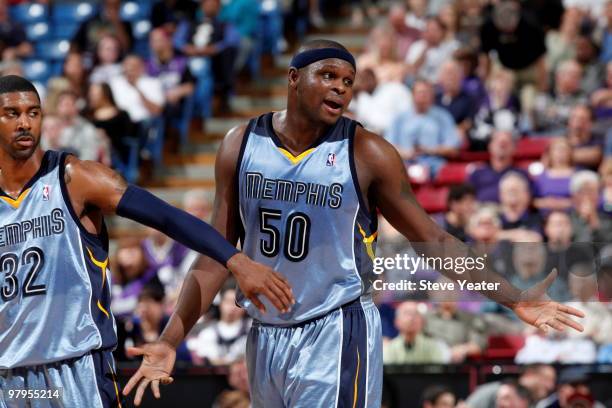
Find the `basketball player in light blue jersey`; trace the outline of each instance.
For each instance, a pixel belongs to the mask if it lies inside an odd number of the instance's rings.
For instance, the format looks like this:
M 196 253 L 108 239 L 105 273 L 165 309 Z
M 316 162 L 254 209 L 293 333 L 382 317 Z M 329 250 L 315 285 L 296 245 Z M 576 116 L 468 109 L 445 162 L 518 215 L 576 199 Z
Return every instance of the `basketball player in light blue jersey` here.
M 97 408 L 121 406 L 121 391 L 117 383 L 112 352 L 117 344 L 115 323 L 110 306 L 110 272 L 108 268 L 108 238 L 102 215 L 116 213 L 155 228 L 194 249 L 210 256 L 230 269 L 254 276 L 266 283 L 252 289 L 253 296 L 266 295 L 281 312 L 287 310 L 293 301 L 289 287 L 284 279 L 270 268 L 252 261 L 240 253 L 209 225 L 167 204 L 137 186 L 129 186 L 113 171 L 98 163 L 81 161 L 68 154 L 52 151 L 43 152 L 39 147 L 42 115 L 39 96 L 31 83 L 18 76 L 0 77 L 0 407 L 54 407 Z
M 253 408 L 377 408 L 381 405 L 382 383 L 382 346 L 379 314 L 372 301 L 372 270 L 377 230 L 376 209 L 401 233 L 414 242 L 432 242 L 448 247 L 452 244 L 465 254 L 466 248 L 434 223 L 414 199 L 402 160 L 392 145 L 341 115 L 351 100 L 355 69 L 354 57 L 341 45 L 332 41 L 316 40 L 304 45 L 293 58 L 288 74 L 287 110 L 263 115 L 229 132 L 220 147 L 216 163 L 216 196 L 213 223 L 232 243 L 240 240 L 245 253 L 283 273 L 293 288 L 296 304 L 288 311 L 273 310 L 267 300 L 238 295 L 238 302 L 254 319 L 246 350 L 252 404 Z M 202 256 L 186 280 L 177 308 L 158 342 L 129 352 L 145 356 L 142 365 L 123 390 L 127 394 L 138 384 L 135 401 L 138 406 L 149 382 L 159 396 L 159 382 L 169 382 L 177 346 L 208 306 L 229 272 Z M 499 292 L 485 294 L 513 309 L 522 320 L 539 327 L 561 329 L 565 325 L 582 330 L 568 315 L 582 316 L 581 312 L 540 297 L 555 278 L 554 273 L 528 293 L 531 302 L 518 302 L 527 297 L 500 277 L 469 270 L 461 279 L 496 281 L 501 285 Z M 239 273 L 233 273 L 242 291 L 254 283 Z M 451 270 L 442 270 L 444 274 L 456 280 L 459 276 Z

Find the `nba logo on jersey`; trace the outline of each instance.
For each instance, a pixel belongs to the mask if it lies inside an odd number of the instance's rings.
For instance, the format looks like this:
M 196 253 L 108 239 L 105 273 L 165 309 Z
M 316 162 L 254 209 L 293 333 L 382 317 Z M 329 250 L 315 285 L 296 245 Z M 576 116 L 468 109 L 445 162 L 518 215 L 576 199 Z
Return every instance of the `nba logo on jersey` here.
M 45 184 L 42 190 L 42 195 L 43 201 L 49 201 L 50 193 L 50 186 Z
M 336 154 L 334 153 L 329 153 L 327 159 L 326 166 L 334 166 L 336 161 Z

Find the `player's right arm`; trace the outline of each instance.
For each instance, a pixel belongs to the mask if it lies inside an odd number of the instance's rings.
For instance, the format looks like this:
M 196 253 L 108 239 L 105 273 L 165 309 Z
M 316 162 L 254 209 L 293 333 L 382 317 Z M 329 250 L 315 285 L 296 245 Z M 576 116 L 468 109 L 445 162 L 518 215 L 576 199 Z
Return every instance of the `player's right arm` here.
M 210 257 L 200 256 L 192 267 L 183 284 L 176 308 L 158 341 L 140 348 L 127 349 L 129 355 L 143 355 L 143 363 L 125 387 L 123 393 L 127 396 L 134 387 L 138 386 L 135 397 L 135 404 L 139 405 L 146 388 L 150 385 L 156 398 L 160 398 L 159 383 L 168 384 L 173 381 L 170 376 L 175 360 L 175 351 L 202 314 L 208 310 L 216 294 L 230 274 L 228 270 Z M 211 223 L 232 245 L 237 243 L 239 235 L 236 167 L 245 129 L 245 125 L 233 129 L 227 134 L 218 151 L 215 164 L 215 179 L 216 191 Z M 234 266 L 232 272 L 245 296 L 265 313 L 265 307 L 259 299 L 257 295 L 266 295 L 281 311 L 285 307 L 275 299 L 281 297 L 288 305 L 293 302 L 292 293 L 285 293 L 284 287 L 289 287 L 288 282 L 279 274 L 268 268 L 253 269 L 243 272 L 242 268 Z

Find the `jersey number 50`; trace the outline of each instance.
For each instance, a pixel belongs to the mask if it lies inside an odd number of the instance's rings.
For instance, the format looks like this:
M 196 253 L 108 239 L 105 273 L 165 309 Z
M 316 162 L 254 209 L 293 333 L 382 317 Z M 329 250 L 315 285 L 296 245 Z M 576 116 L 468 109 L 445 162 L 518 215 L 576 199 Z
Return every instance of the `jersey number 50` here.
M 297 262 L 301 261 L 307 257 L 309 248 L 310 223 L 310 218 L 305 214 L 301 212 L 296 212 L 289 214 L 286 220 L 285 231 L 285 236 L 283 240 L 280 232 L 274 221 L 282 220 L 282 211 L 273 209 L 259 208 L 260 233 L 268 235 L 268 239 L 260 239 L 260 250 L 263 255 L 269 257 L 275 257 L 279 254 L 282 242 L 283 251 L 286 258 L 293 262 Z
M 37 285 L 34 283 L 39 273 L 43 267 L 45 260 L 43 251 L 37 247 L 30 247 L 25 250 L 20 257 L 14 253 L 7 253 L 0 256 L 0 270 L 4 275 L 4 281 L 1 288 L 0 293 L 1 298 L 6 302 L 15 298 L 19 291 L 19 282 L 16 276 L 20 261 L 22 266 L 29 266 L 29 270 L 25 278 L 25 283 L 23 287 L 23 297 L 46 294 L 46 285 Z

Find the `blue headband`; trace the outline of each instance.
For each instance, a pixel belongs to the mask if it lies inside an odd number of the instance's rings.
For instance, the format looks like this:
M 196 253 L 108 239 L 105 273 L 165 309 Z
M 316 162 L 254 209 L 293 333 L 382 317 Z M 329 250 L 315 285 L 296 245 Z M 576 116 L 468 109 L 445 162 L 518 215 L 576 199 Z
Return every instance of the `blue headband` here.
M 294 56 L 291 61 L 290 66 L 299 69 L 318 61 L 325 59 L 334 58 L 341 59 L 348 62 L 356 69 L 356 64 L 353 55 L 347 51 L 341 49 L 331 48 L 322 48 L 318 49 L 313 49 L 301 52 Z

